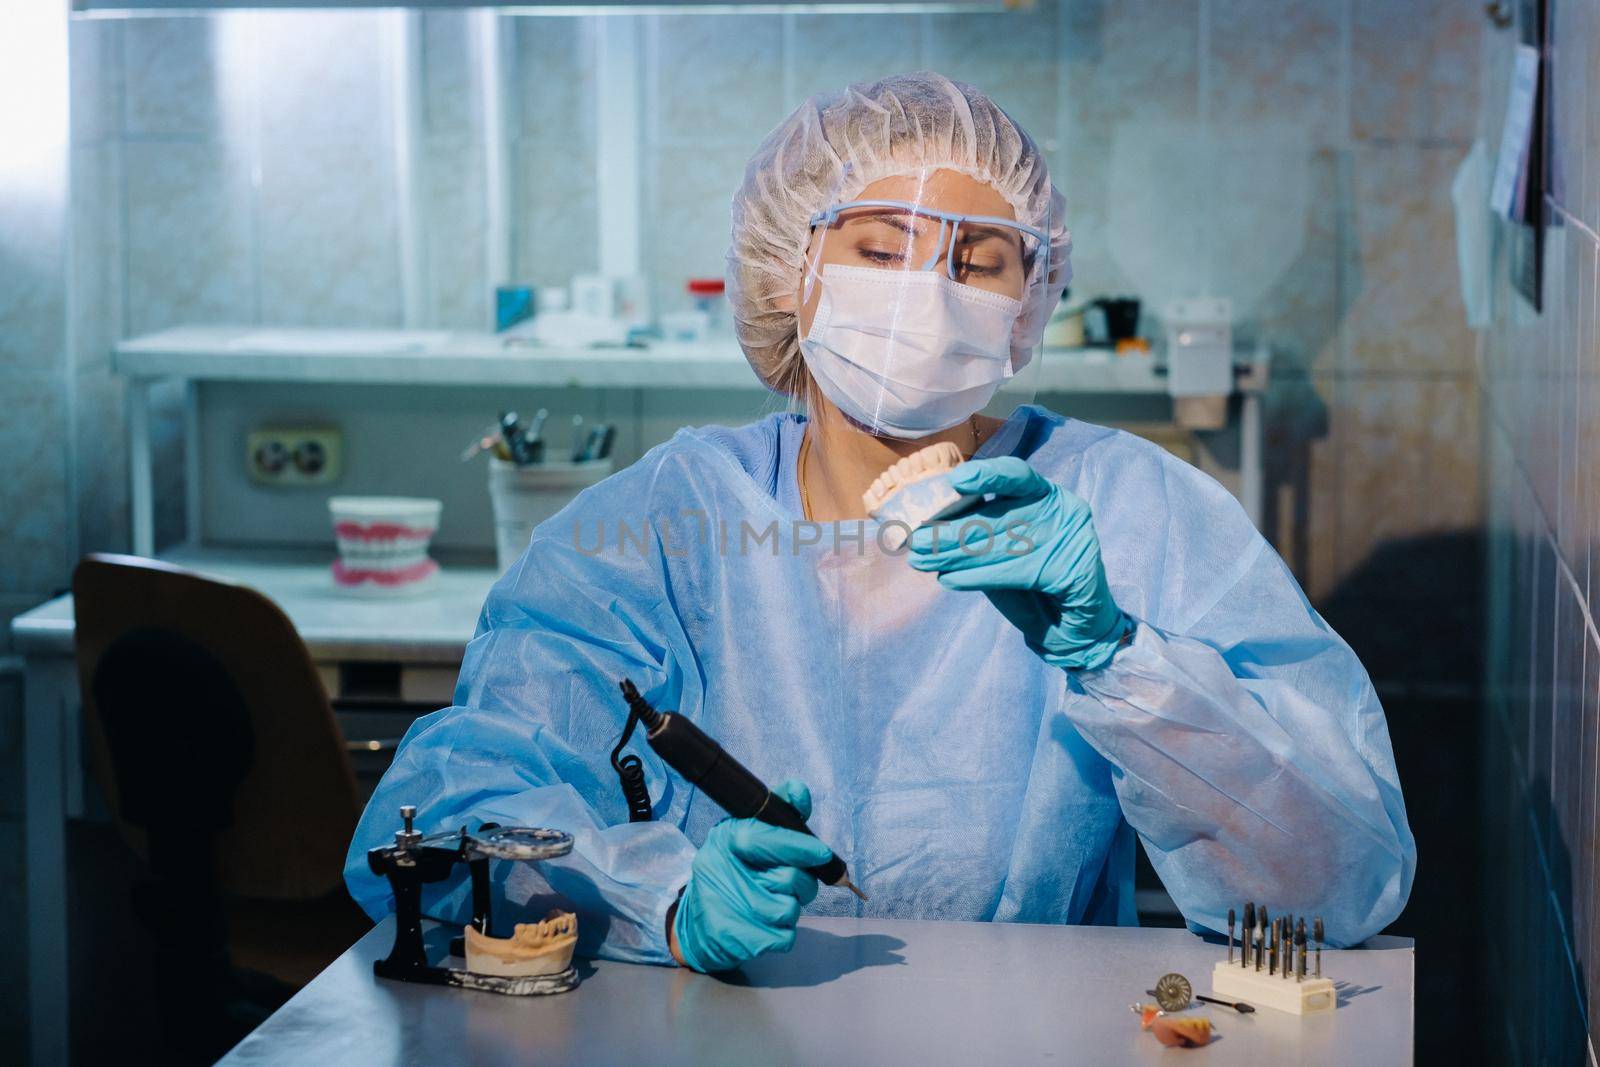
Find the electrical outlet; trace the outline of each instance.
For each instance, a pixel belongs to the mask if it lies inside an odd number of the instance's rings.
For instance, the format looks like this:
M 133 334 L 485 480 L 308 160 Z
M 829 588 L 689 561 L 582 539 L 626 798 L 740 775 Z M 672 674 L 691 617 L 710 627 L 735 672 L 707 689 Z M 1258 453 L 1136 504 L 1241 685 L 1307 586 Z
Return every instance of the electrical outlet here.
M 246 443 L 246 466 L 252 481 L 261 484 L 286 487 L 321 486 L 337 482 L 342 470 L 342 434 L 336 428 L 294 427 L 266 427 L 249 433 Z

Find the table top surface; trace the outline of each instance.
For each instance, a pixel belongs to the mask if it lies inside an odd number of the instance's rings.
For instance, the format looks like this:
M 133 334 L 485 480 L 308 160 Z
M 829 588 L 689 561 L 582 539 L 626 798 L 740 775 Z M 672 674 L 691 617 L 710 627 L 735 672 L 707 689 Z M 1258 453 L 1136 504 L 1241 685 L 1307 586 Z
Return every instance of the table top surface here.
M 634 388 L 764 388 L 732 338 L 685 343 L 655 342 L 644 348 L 508 344 L 506 336 L 482 332 L 280 328 L 249 326 L 181 326 L 119 342 L 114 356 L 117 372 L 134 379 L 180 378 L 215 381 L 288 381 L 312 383 L 370 383 L 451 386 L 497 385 Z M 1168 388 L 1163 368 L 1154 357 L 1116 357 L 1107 349 L 1051 349 L 1041 352 L 1035 387 L 1042 392 L 1166 395 Z M 1241 349 L 1237 354 L 1239 392 L 1260 392 L 1266 387 L 1265 354 Z
M 289 617 L 316 660 L 376 659 L 426 663 L 457 664 L 473 634 L 488 590 L 498 575 L 492 568 L 443 566 L 431 590 L 404 597 L 365 597 L 341 591 L 333 584 L 330 568 L 333 552 L 315 560 L 301 553 L 260 550 L 185 549 L 162 555 L 161 560 L 190 568 L 209 577 L 250 586 L 274 600 Z M 11 624 L 15 643 L 20 653 L 73 654 L 74 613 L 71 595 L 63 595 L 16 617 Z
M 1410 939 L 1377 937 L 1361 950 L 1324 951 L 1324 973 L 1339 985 L 1337 1011 L 1300 1018 L 1264 1007 L 1249 1016 L 1206 1006 L 1217 1035 L 1210 1047 L 1180 1052 L 1164 1048 L 1128 1009 L 1164 973 L 1177 970 L 1209 994 L 1211 966 L 1227 952 L 1183 930 L 806 918 L 791 954 L 760 958 L 731 976 L 711 977 L 673 968 L 579 960 L 582 985 L 565 995 L 523 998 L 378 980 L 370 967 L 392 944 L 392 918 L 377 926 L 234 1050 L 224 1063 L 471 1062 L 476 1064 L 663 1063 L 1025 1062 L 1130 1063 L 1180 1056 L 1184 1063 L 1406 1063 L 1412 1057 L 1414 951 Z M 428 933 L 435 959 L 450 929 L 438 926 Z

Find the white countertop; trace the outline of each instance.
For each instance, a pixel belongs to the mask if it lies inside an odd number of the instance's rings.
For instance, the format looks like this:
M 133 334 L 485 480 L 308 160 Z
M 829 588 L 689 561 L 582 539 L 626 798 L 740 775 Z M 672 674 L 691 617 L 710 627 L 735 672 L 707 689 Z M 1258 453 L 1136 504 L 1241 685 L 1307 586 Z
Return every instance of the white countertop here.
M 393 918 L 385 919 L 225 1057 L 224 1065 L 321 1063 L 642 1064 L 1036 1063 L 1197 1065 L 1202 1064 L 1408 1064 L 1413 1058 L 1415 949 L 1409 939 L 1376 937 L 1362 950 L 1325 950 L 1324 971 L 1337 984 L 1337 1010 L 1304 1018 L 1265 1007 L 1249 1015 L 1200 1004 L 1189 1013 L 1211 1018 L 1217 1037 L 1210 1046 L 1191 1050 L 1165 1048 L 1128 1009 L 1161 974 L 1178 970 L 1202 993 L 1210 993 L 1212 965 L 1226 956 L 1226 948 L 1181 930 L 805 917 L 801 920 L 792 952 L 763 956 L 726 976 L 704 976 L 680 968 L 579 960 L 582 983 L 571 992 L 549 997 L 517 997 L 377 979 L 371 966 L 393 946 Z M 433 960 L 441 960 L 452 928 L 423 924 Z
M 342 592 L 333 583 L 330 571 L 332 548 L 323 557 L 300 552 L 266 550 L 185 549 L 163 554 L 162 559 L 218 579 L 250 586 L 268 596 L 284 610 L 317 660 L 402 660 L 413 663 L 458 664 L 464 649 L 472 637 L 487 592 L 499 574 L 489 567 L 442 567 L 431 590 L 407 597 L 365 597 Z M 17 650 L 24 654 L 41 652 L 71 655 L 73 651 L 74 617 L 72 596 L 65 594 L 16 617 L 11 624 Z
M 122 342 L 114 349 L 117 372 L 135 379 L 178 378 L 207 381 L 256 381 L 421 385 L 625 388 L 763 388 L 735 342 L 656 343 L 647 348 L 508 346 L 502 336 L 481 332 L 300 329 L 182 326 Z M 1046 349 L 1039 358 L 1038 392 L 1166 394 L 1166 380 L 1153 357 L 1117 357 L 1102 349 Z M 1242 376 L 1239 388 L 1252 392 L 1261 374 Z

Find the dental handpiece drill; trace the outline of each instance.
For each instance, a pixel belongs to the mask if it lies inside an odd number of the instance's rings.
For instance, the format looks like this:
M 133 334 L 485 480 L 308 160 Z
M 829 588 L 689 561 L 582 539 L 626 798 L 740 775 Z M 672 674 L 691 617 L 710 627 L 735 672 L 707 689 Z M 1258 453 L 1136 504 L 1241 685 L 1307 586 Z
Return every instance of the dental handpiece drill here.
M 672 712 L 660 712 L 648 703 L 630 680 L 625 679 L 619 684 L 630 709 L 645 727 L 647 743 L 670 766 L 734 818 L 754 818 L 771 825 L 815 836 L 797 810 L 771 790 L 686 717 Z M 847 888 L 865 902 L 867 895 L 850 881 L 845 862 L 835 853 L 826 863 L 806 870 L 823 883 Z

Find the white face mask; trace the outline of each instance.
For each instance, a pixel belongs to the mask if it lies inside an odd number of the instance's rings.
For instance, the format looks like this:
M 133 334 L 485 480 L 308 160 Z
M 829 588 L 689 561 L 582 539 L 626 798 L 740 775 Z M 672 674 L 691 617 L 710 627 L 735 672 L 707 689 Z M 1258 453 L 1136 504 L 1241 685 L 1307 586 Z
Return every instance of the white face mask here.
M 1012 373 L 1011 344 L 1013 327 L 1024 306 L 1020 300 L 953 281 L 940 270 L 906 271 L 826 263 L 822 271 L 822 292 L 810 330 L 800 342 L 801 352 L 820 389 L 847 416 L 876 433 L 906 439 L 921 438 L 955 426 L 983 408 Z

